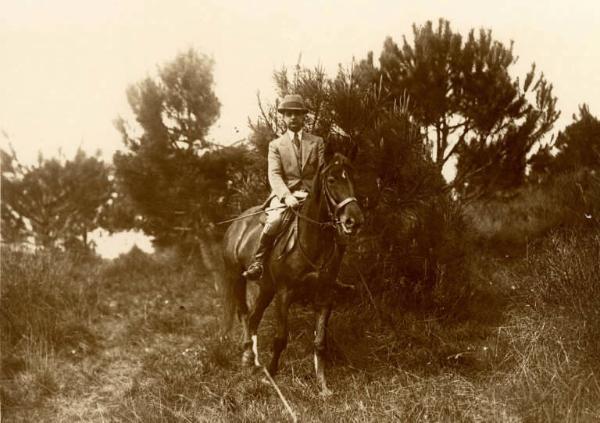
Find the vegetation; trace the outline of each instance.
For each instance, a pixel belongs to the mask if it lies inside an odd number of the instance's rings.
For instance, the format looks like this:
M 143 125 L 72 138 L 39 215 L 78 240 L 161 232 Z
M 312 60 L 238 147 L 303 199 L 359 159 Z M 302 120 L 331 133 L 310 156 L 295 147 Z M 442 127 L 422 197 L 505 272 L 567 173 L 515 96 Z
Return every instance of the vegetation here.
M 128 204 L 124 209 L 140 218 L 134 220 L 135 224 L 147 234 L 153 236 L 155 244 L 161 246 L 192 246 L 197 238 L 210 235 L 203 229 L 222 215 L 226 201 L 228 181 L 244 174 L 246 166 L 249 162 L 243 147 L 223 149 L 210 144 L 206 139 L 207 130 L 218 117 L 220 104 L 213 91 L 212 60 L 191 50 L 177 56 L 174 60 L 161 68 L 157 79 L 147 78 L 128 90 L 128 99 L 141 131 L 139 136 L 131 135 L 136 131 L 121 118 L 117 119 L 116 123 L 128 152 L 117 152 L 113 158 L 119 187 Z
M 592 115 L 587 105 L 583 104 L 579 109 L 579 115 L 573 115 L 573 122 L 558 134 L 556 142 L 542 148 L 531 158 L 532 168 L 531 177 L 534 181 L 543 182 L 552 175 L 558 173 L 567 173 L 575 171 L 581 168 L 596 169 L 600 168 L 600 121 Z M 554 155 L 550 152 L 553 147 L 559 151 Z
M 420 307 L 400 279 L 375 282 L 351 267 L 344 268 L 343 280 L 356 284 L 352 295 L 341 295 L 331 323 L 329 381 L 336 394 L 329 401 L 319 398 L 312 370 L 312 314 L 302 306 L 293 307 L 290 322 L 292 337 L 277 383 L 303 421 L 390 421 L 405 420 L 458 421 L 592 421 L 600 417 L 597 369 L 598 355 L 597 294 L 600 246 L 597 221 L 583 218 L 578 225 L 549 227 L 543 236 L 532 237 L 525 248 L 508 256 L 486 241 L 494 230 L 498 238 L 502 230 L 486 213 L 500 214 L 484 207 L 477 209 L 481 223 L 472 230 L 468 252 L 469 284 L 461 284 L 462 294 L 457 296 L 457 280 L 438 285 L 435 308 Z M 136 250 L 111 262 L 71 263 L 69 256 L 25 255 L 4 250 L 2 267 L 11 277 L 3 282 L 3 395 L 4 414 L 8 421 L 105 420 L 141 422 L 287 420 L 286 411 L 271 387 L 260 382 L 260 375 L 242 370 L 236 332 L 230 340 L 219 339 L 218 299 L 200 267 L 194 268 L 170 255 L 149 256 Z M 519 196 L 507 201 L 507 210 L 533 208 L 545 192 L 540 188 L 536 195 Z M 259 336 L 260 353 L 268 355 L 273 318 L 269 310 Z M 546 227 L 554 217 L 535 214 L 535 227 Z M 34 307 L 26 307 L 14 298 L 26 298 Z M 586 193 L 598 195 L 600 187 L 597 183 Z M 564 205 L 559 206 L 566 217 L 572 212 Z
M 312 357 L 312 313 L 300 304 L 290 311 L 291 338 L 277 383 L 302 421 L 597 421 L 600 417 L 598 294 L 600 266 L 600 176 L 597 158 L 598 121 L 585 105 L 553 143 L 532 156 L 532 146 L 551 128 L 558 114 L 551 84 L 532 70 L 521 83 L 508 75 L 513 50 L 492 39 L 490 31 L 470 32 L 465 42 L 443 19 L 436 30 L 430 22 L 414 29 L 414 44 L 386 40 L 377 66 L 371 53 L 330 77 L 321 70 L 303 67 L 275 72 L 277 93 L 299 92 L 308 100 L 308 129 L 326 138 L 332 131 L 348 134 L 361 148 L 356 166 L 357 191 L 368 222 L 348 251 L 339 277 L 354 287 L 339 294 L 330 329 L 329 382 L 335 393 L 331 399 L 319 398 L 314 379 Z M 80 152 L 73 161 L 41 160 L 36 167 L 22 167 L 12 153 L 2 152 L 2 192 L 1 401 L 6 421 L 282 421 L 290 418 L 271 386 L 261 383 L 261 375 L 241 368 L 237 332 L 229 339 L 220 338 L 220 305 L 211 278 L 217 270 L 219 228 L 213 224 L 265 199 L 266 145 L 283 129 L 274 104 L 259 103 L 260 116 L 251 121 L 250 145 L 224 148 L 208 143 L 205 135 L 218 116 L 219 103 L 212 89 L 212 60 L 191 50 L 161 67 L 156 78 L 145 79 L 127 90 L 138 128 L 120 118 L 116 121 L 127 150 L 114 156 L 115 180 L 105 164 Z M 149 256 L 136 248 L 112 261 L 102 260 L 73 246 L 88 245 L 86 232 L 101 225 L 112 229 L 139 227 L 154 238 L 159 252 Z M 274 319 L 269 309 L 259 333 L 260 354 L 268 355 Z M 443 180 L 440 169 L 452 155 L 458 158 L 459 177 L 452 186 Z M 42 248 L 34 252 L 21 252 L 16 243 L 33 235 Z
M 552 95 L 552 87 L 543 76 L 535 76 L 535 65 L 522 80 L 511 78 L 509 70 L 516 62 L 512 49 L 493 39 L 491 32 L 481 29 L 477 35 L 472 29 L 463 43 L 463 37 L 451 29 L 449 22 L 441 19 L 435 29 L 431 21 L 422 26 L 413 26 L 414 40 L 412 46 L 405 38 L 401 49 L 389 37 L 385 42 L 380 58 L 380 72 L 394 99 L 408 95 L 412 105 L 411 114 L 422 128 L 427 141 L 432 145 L 436 164 L 441 168 L 454 155 L 459 159 L 456 187 L 465 193 L 503 189 L 518 186 L 525 174 L 526 155 L 540 138 L 549 131 L 560 114 L 556 109 L 557 98 Z
M 60 246 L 74 249 L 88 249 L 88 234 L 96 228 L 104 226 L 113 190 L 108 166 L 96 157 L 89 157 L 80 149 L 72 160 L 46 159 L 40 156 L 36 166 L 24 166 L 19 162 L 14 152 L 1 151 L 2 163 L 2 239 L 6 242 L 22 242 L 33 236 L 36 244 L 47 248 Z

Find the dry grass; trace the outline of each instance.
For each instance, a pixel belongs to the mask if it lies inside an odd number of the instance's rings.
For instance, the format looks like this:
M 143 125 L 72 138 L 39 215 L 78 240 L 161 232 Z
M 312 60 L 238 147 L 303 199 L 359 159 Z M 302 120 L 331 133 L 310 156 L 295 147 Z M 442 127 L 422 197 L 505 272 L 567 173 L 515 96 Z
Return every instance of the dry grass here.
M 460 301 L 443 305 L 444 296 L 437 303 L 443 310 L 398 307 L 401 285 L 370 295 L 362 285 L 335 310 L 330 326 L 328 379 L 335 394 L 326 400 L 319 396 L 312 368 L 312 312 L 304 306 L 293 306 L 290 316 L 291 337 L 277 382 L 302 421 L 350 422 L 413 421 L 449 422 L 494 421 L 504 422 L 597 421 L 600 417 L 600 386 L 597 375 L 598 347 L 597 313 L 600 237 L 587 231 L 564 230 L 550 233 L 544 240 L 531 244 L 523 257 L 505 257 L 479 250 L 468 258 L 470 290 L 461 294 Z M 11 270 L 10 286 L 3 276 L 2 306 L 16 322 L 12 326 L 3 318 L 3 418 L 7 421 L 122 422 L 289 421 L 289 417 L 273 389 L 261 382 L 261 375 L 240 367 L 239 333 L 234 332 L 227 341 L 219 338 L 219 306 L 209 282 L 187 265 L 134 252 L 111 263 L 88 263 L 76 266 L 66 258 L 40 256 L 16 257 L 3 253 L 3 275 Z M 258 337 L 263 362 L 268 359 L 273 322 L 269 309 Z M 15 302 L 16 298 L 27 298 L 31 305 Z M 83 345 L 71 353 L 74 345 Z
M 506 252 L 511 252 L 520 246 L 525 248 L 528 243 L 559 227 L 582 226 L 587 227 L 600 225 L 600 175 L 596 172 L 584 169 L 578 172 L 557 176 L 544 185 L 536 185 L 526 186 L 511 193 L 509 197 L 493 199 L 472 204 L 466 207 L 466 216 L 477 237 L 497 247 L 505 247 Z

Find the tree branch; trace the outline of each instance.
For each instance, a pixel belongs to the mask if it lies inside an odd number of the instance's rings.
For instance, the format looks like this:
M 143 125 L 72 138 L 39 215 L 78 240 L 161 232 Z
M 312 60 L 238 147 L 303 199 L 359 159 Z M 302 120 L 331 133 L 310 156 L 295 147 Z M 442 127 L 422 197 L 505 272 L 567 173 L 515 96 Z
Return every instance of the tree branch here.
M 442 165 L 445 164 L 448 159 L 455 153 L 457 149 L 460 145 L 464 144 L 466 136 L 470 129 L 469 125 L 470 121 L 466 120 L 465 120 L 464 124 L 465 124 L 462 134 L 460 135 L 458 140 L 443 159 Z

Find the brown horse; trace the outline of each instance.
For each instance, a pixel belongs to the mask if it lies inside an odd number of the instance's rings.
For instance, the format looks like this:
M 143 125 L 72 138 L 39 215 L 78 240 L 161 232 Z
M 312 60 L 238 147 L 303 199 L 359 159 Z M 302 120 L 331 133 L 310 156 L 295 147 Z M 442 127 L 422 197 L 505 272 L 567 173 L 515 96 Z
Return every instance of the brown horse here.
M 363 223 L 363 215 L 354 195 L 351 160 L 357 149 L 352 147 L 350 152 L 342 152 L 339 147 L 344 143 L 329 141 L 325 149 L 325 159 L 313 181 L 311 191 L 300 210 L 287 210 L 294 219 L 287 231 L 276 243 L 266 263 L 262 279 L 258 281 L 258 295 L 252 309 L 247 308 L 246 281 L 241 275 L 244 269 L 251 262 L 261 230 L 259 207 L 250 208 L 241 216 L 248 216 L 236 221 L 228 228 L 224 240 L 225 277 L 221 281 L 225 307 L 226 329 L 230 328 L 236 311 L 243 328 L 243 364 L 259 366 L 257 342 L 257 331 L 264 311 L 275 297 L 277 326 L 273 344 L 272 358 L 267 369 L 272 377 L 276 374 L 280 356 L 288 342 L 288 310 L 292 302 L 300 297 L 312 296 L 316 313 L 314 356 L 316 376 L 323 394 L 330 394 L 324 374 L 324 360 L 326 349 L 326 330 L 331 311 L 337 275 L 346 244 Z M 290 249 L 287 234 L 294 229 L 298 231 L 295 243 Z

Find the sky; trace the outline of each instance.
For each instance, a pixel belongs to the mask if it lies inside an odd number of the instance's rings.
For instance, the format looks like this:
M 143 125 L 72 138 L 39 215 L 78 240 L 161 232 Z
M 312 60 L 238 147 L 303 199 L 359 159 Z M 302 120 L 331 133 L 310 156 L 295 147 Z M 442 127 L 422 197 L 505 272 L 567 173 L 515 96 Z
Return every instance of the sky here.
M 309 67 L 320 65 L 333 75 L 339 64 L 349 64 L 354 56 L 359 61 L 371 50 L 378 59 L 385 37 L 390 36 L 400 44 L 404 35 L 412 41 L 412 23 L 419 25 L 444 17 L 450 21 L 452 29 L 464 35 L 472 28 L 492 29 L 493 38 L 507 45 L 514 40 L 514 52 L 520 59 L 513 69 L 513 76 L 524 76 L 533 62 L 553 85 L 562 116 L 555 126 L 555 133 L 570 123 L 580 104 L 587 103 L 593 115 L 600 116 L 600 3 L 596 0 L 564 1 L 482 0 L 397 0 L 393 1 L 331 0 L 278 1 L 148 0 L 0 0 L 0 147 L 5 148 L 10 143 L 23 163 L 33 163 L 40 152 L 47 158 L 63 153 L 69 159 L 79 147 L 90 153 L 100 150 L 107 162 L 122 144 L 113 122 L 118 115 L 132 120 L 125 93 L 128 86 L 155 74 L 158 67 L 174 59 L 177 54 L 192 48 L 214 59 L 215 92 L 222 105 L 220 117 L 208 136 L 214 140 L 226 144 L 239 140 L 248 134 L 247 119 L 257 117 L 257 92 L 267 101 L 275 100 L 272 73 L 284 66 L 291 68 L 299 61 Z
M 470 28 L 491 28 L 494 38 L 508 45 L 512 39 L 519 61 L 513 70 L 514 76 L 524 75 L 533 61 L 554 86 L 562 115 L 555 127 L 556 131 L 569 124 L 580 103 L 588 103 L 593 114 L 600 114 L 600 7 L 600 2 L 587 0 L 577 2 L 502 0 L 491 2 L 466 0 L 370 1 L 250 1 L 174 0 L 114 0 L 92 1 L 70 0 L 0 0 L 0 146 L 5 147 L 10 141 L 22 162 L 33 162 L 41 151 L 46 158 L 56 156 L 60 151 L 69 158 L 79 146 L 90 153 L 100 149 L 107 160 L 123 145 L 112 121 L 118 116 L 131 117 L 125 94 L 128 86 L 148 76 L 156 76 L 156 69 L 190 47 L 214 58 L 215 91 L 222 104 L 220 118 L 209 134 L 215 141 L 225 143 L 236 141 L 247 134 L 247 119 L 258 115 L 256 96 L 259 91 L 266 100 L 275 100 L 272 73 L 283 66 L 293 67 L 301 56 L 301 63 L 307 66 L 321 65 L 332 74 L 339 63 L 349 64 L 353 57 L 361 59 L 371 50 L 378 59 L 385 37 L 390 36 L 399 43 L 404 35 L 412 40 L 412 23 L 420 24 L 443 17 L 450 21 L 453 29 L 465 35 Z

